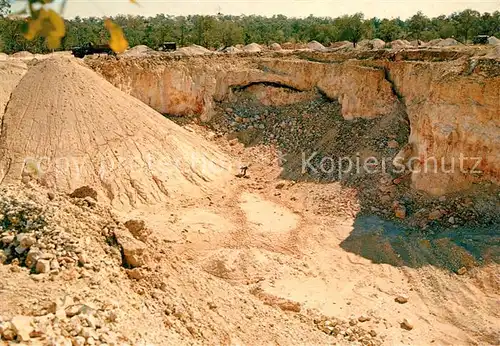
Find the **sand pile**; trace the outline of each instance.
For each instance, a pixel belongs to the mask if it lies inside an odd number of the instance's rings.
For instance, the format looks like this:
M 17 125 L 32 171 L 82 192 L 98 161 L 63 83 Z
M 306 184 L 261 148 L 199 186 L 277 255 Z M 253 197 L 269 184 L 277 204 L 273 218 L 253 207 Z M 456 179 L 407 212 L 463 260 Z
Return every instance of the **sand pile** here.
M 26 73 L 27 67 L 24 62 L 7 61 L 0 63 L 0 124 L 4 113 L 5 108 L 10 98 L 11 93 L 15 88 L 21 79 L 24 74 Z M 0 132 L 1 134 L 1 127 Z
M 142 56 L 150 54 L 155 52 L 154 50 L 144 45 L 138 45 L 128 50 L 121 54 L 123 56 L 129 57 L 130 56 Z
M 261 52 L 262 50 L 261 46 L 259 44 L 255 43 L 251 43 L 243 47 L 243 51 L 248 52 L 254 53 L 257 52 Z
M 428 42 L 428 45 L 431 46 L 439 46 L 439 44 L 444 40 L 440 38 L 438 39 L 434 39 Z
M 462 44 L 458 42 L 458 41 L 452 38 L 449 38 L 442 40 L 436 43 L 435 46 L 442 47 L 457 46 Z
M 175 52 L 176 54 L 187 55 L 202 55 L 212 53 L 211 51 L 204 47 L 197 45 L 193 44 L 193 45 L 187 47 L 183 47 L 179 49 Z
M 488 38 L 488 44 L 493 45 L 500 45 L 500 39 L 496 38 L 495 36 L 492 36 Z
M 240 53 L 241 51 L 241 50 L 233 46 L 228 46 L 230 47 L 226 47 L 221 50 L 221 52 L 228 53 Z
M 32 59 L 34 56 L 35 55 L 31 53 L 26 51 L 19 51 L 21 52 L 17 52 L 11 55 L 12 58 L 27 59 Z
M 324 46 L 320 43 L 316 41 L 312 41 L 307 44 L 307 48 L 313 50 L 318 51 L 322 51 L 326 50 L 325 46 Z
M 374 39 L 370 41 L 370 43 L 372 47 L 372 49 L 384 49 L 386 44 L 383 40 L 379 39 Z
M 392 41 L 391 44 L 390 43 L 392 49 L 401 49 L 408 48 L 412 47 L 411 44 L 407 43 L 407 41 L 399 40 L 394 40 L 396 41 Z
M 274 51 L 278 51 L 283 49 L 282 48 L 281 45 L 275 42 L 276 43 L 272 43 L 270 46 L 270 49 Z
M 125 210 L 135 206 L 152 204 L 174 198 L 180 195 L 198 195 L 208 187 L 207 182 L 221 178 L 226 175 L 227 159 L 216 148 L 175 124 L 134 98 L 117 89 L 94 72 L 72 58 L 47 59 L 30 68 L 13 92 L 5 113 L 0 143 L 0 182 L 4 183 L 35 180 L 46 186 L 68 193 L 87 185 L 95 189 L 99 200 L 108 200 L 117 208 Z

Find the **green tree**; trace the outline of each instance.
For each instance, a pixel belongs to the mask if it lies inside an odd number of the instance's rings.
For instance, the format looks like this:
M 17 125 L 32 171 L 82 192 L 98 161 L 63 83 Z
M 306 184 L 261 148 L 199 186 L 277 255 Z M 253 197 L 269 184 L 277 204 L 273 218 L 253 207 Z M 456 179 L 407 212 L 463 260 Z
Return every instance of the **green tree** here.
M 404 33 L 402 29 L 398 24 L 396 20 L 383 19 L 380 23 L 376 36 L 386 42 L 390 42 L 403 37 Z
M 4 16 L 10 13 L 10 6 L 11 8 L 10 1 L 8 0 L 0 0 L 0 17 Z
M 428 17 L 424 15 L 420 10 L 419 12 L 410 18 L 408 22 L 408 27 L 410 31 L 410 35 L 414 38 L 419 39 L 421 39 L 422 35 L 422 31 L 423 33 L 430 25 L 430 21 Z
M 463 40 L 466 44 L 473 31 L 477 32 L 479 30 L 480 12 L 469 9 L 464 10 L 464 11 L 452 14 L 451 18 L 455 25 L 458 36 L 460 36 Z

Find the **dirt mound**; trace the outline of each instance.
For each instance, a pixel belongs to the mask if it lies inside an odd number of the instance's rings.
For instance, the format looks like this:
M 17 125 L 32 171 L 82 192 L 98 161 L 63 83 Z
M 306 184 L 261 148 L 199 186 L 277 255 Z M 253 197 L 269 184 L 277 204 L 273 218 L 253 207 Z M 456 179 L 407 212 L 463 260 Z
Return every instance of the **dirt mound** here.
M 488 38 L 488 44 L 493 45 L 500 45 L 500 39 L 496 38 L 495 36 L 492 36 Z
M 374 39 L 370 41 L 370 43 L 373 49 L 384 49 L 386 44 L 383 40 L 379 39 Z
M 326 50 L 325 46 L 320 43 L 316 41 L 312 41 L 307 44 L 307 48 L 313 50 L 318 51 L 322 51 Z
M 32 59 L 34 56 L 35 55 L 31 53 L 26 51 L 19 51 L 21 52 L 17 52 L 11 55 L 12 58 L 28 59 Z
M 180 195 L 196 195 L 209 188 L 207 182 L 218 179 L 226 174 L 229 161 L 214 147 L 166 119 L 161 115 L 134 98 L 118 90 L 94 72 L 73 59 L 46 59 L 30 69 L 13 92 L 5 114 L 0 142 L 0 183 L 36 180 L 45 185 L 68 193 L 82 186 L 89 186 L 97 191 L 99 199 L 109 200 L 116 207 L 122 209 L 165 201 Z
M 179 49 L 174 53 L 178 54 L 191 56 L 189 55 L 201 55 L 213 53 L 211 51 L 204 47 L 197 45 L 192 45 L 187 47 L 183 47 Z
M 345 48 L 352 48 L 353 46 L 353 44 L 351 42 L 347 41 L 341 41 L 337 42 L 334 42 L 330 44 L 330 48 L 336 48 L 340 49 Z
M 242 52 L 242 50 L 232 46 L 228 47 L 225 47 L 225 48 L 221 50 L 221 52 L 228 53 L 238 53 Z
M 260 52 L 262 51 L 262 47 L 259 44 L 255 43 L 251 43 L 241 48 L 246 52 L 252 52 L 252 53 L 256 52 Z
M 155 52 L 154 50 L 144 45 L 138 45 L 128 50 L 121 54 L 123 56 L 129 57 L 130 56 L 142 56 L 150 54 Z
M 27 67 L 24 62 L 7 61 L 5 62 L 0 62 L 0 123 L 1 123 L 3 116 L 5 108 L 10 98 L 11 93 L 15 88 L 21 79 L 24 74 L 26 73 Z M 1 135 L 1 128 L 0 133 Z
M 457 46 L 462 44 L 458 42 L 458 41 L 452 38 L 448 38 L 435 43 L 435 46 L 442 47 Z
M 399 49 L 410 48 L 411 46 L 410 44 L 405 42 L 406 41 L 400 40 L 395 40 L 390 43 L 392 49 Z
M 270 45 L 270 49 L 274 51 L 278 51 L 283 49 L 282 48 L 280 44 L 276 43 L 273 43 Z

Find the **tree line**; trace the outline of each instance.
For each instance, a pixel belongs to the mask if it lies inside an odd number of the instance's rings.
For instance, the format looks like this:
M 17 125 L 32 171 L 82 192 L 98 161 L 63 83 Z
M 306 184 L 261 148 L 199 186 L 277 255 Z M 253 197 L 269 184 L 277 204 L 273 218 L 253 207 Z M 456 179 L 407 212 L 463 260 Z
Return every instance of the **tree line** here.
M 154 17 L 123 15 L 112 17 L 113 21 L 122 27 L 130 47 L 138 45 L 146 45 L 154 49 L 164 42 L 173 41 L 180 46 L 195 44 L 211 48 L 215 48 L 255 42 L 261 44 L 292 42 L 307 42 L 315 40 L 325 45 L 339 41 L 357 42 L 363 39 L 379 38 L 387 42 L 400 39 L 429 41 L 433 39 L 453 37 L 463 43 L 469 42 L 475 35 L 481 34 L 500 37 L 500 11 L 484 13 L 468 9 L 448 15 L 430 18 L 419 12 L 407 20 L 395 19 L 365 18 L 362 13 L 335 18 L 325 17 L 289 18 L 282 15 L 267 17 L 252 15 L 247 16 L 219 15 L 203 15 L 175 16 L 159 14 Z M 1 15 L 7 13 L 7 0 L 0 0 L 0 52 L 11 53 L 19 51 L 29 51 L 33 53 L 48 53 L 43 37 L 29 41 L 24 38 L 22 31 L 25 20 L 9 18 Z M 103 25 L 104 19 L 95 17 L 87 18 L 77 17 L 66 21 L 66 35 L 62 38 L 60 50 L 69 50 L 75 46 L 80 46 L 90 42 L 96 44 L 106 43 L 109 39 L 109 34 Z

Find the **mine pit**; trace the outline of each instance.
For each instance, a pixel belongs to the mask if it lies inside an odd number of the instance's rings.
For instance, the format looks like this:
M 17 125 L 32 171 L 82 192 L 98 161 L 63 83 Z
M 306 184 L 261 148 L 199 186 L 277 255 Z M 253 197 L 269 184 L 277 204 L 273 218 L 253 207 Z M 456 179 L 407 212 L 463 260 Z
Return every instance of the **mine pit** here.
M 389 345 L 394 344 L 495 344 L 499 337 L 500 257 L 500 147 L 499 60 L 466 50 L 382 50 L 327 52 L 281 50 L 253 53 L 197 54 L 186 48 L 182 54 L 154 52 L 141 47 L 117 57 L 102 56 L 79 59 L 62 55 L 0 61 L 0 276 L 7 279 L 0 282 L 0 335 L 9 337 L 14 315 L 29 316 L 29 332 L 22 337 L 43 342 L 51 339 L 70 341 L 83 333 L 105 344 L 165 344 L 276 343 Z

